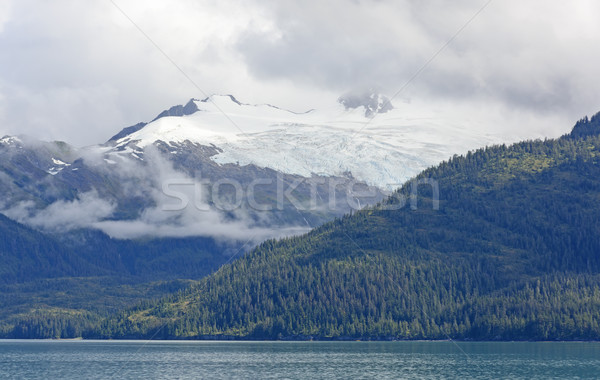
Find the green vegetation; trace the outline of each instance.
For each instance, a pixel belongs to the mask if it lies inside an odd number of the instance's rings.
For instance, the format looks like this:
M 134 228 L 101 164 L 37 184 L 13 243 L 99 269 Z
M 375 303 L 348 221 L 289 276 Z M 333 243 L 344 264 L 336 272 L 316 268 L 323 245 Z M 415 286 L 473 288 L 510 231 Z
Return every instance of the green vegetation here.
M 197 280 L 215 270 L 227 260 L 228 256 L 214 253 L 227 249 L 213 240 L 200 238 L 176 239 L 159 239 L 143 241 L 128 241 L 114 240 L 101 233 L 85 230 L 74 232 L 60 241 L 22 225 L 0 215 L 0 311 L 0 337 L 25 338 L 63 338 L 78 337 L 93 327 L 100 321 L 118 311 L 145 300 L 161 297 L 186 287 Z
M 411 198 L 411 183 L 407 183 L 385 202 L 326 224 L 304 236 L 266 242 L 247 255 L 188 288 L 156 301 L 148 301 L 106 320 L 83 336 L 110 338 L 172 338 L 307 339 L 500 339 L 505 340 L 600 339 L 600 135 L 600 116 L 582 119 L 571 134 L 556 140 L 523 142 L 512 146 L 488 147 L 451 160 L 425 171 L 415 179 L 420 182 L 418 198 Z M 439 211 L 434 208 L 431 178 L 439 185 Z
M 571 134 L 555 140 L 523 142 L 512 146 L 491 146 L 453 159 L 425 171 L 378 205 L 332 221 L 303 236 L 267 241 L 240 259 L 201 279 L 226 260 L 210 255 L 214 242 L 196 240 L 176 241 L 118 242 L 86 230 L 71 241 L 86 241 L 82 244 L 56 241 L 0 216 L 0 257 L 6 265 L 0 269 L 0 337 L 89 338 L 260 339 L 422 339 L 549 340 L 600 339 L 600 114 L 579 121 Z M 439 191 L 439 205 L 433 201 L 436 184 Z M 417 183 L 418 195 L 412 190 Z
M 37 280 L 20 284 L 0 285 L 0 304 L 4 305 L 0 311 L 0 336 L 7 338 L 71 338 L 80 337 L 87 331 L 94 328 L 102 320 L 120 310 L 146 299 L 159 297 L 189 287 L 195 281 L 187 280 L 162 281 L 147 283 L 137 283 L 130 278 L 118 278 L 106 277 L 71 277 Z

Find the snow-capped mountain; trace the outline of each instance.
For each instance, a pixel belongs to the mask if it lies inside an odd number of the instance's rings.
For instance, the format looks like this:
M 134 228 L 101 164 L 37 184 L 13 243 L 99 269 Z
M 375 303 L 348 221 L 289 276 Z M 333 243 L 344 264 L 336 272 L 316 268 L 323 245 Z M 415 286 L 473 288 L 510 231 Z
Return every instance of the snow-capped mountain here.
M 246 104 L 229 95 L 217 95 L 169 108 L 148 123 L 142 122 L 122 130 L 106 143 L 78 149 L 62 142 L 40 142 L 30 138 L 6 136 L 0 140 L 0 188 L 5 195 L 0 206 L 1 213 L 37 229 L 65 232 L 81 229 L 98 229 L 115 238 L 204 236 L 223 240 L 252 241 L 304 231 L 349 211 L 381 200 L 386 192 L 397 187 L 422 170 L 454 155 L 492 143 L 509 142 L 503 137 L 477 132 L 477 128 L 455 124 L 445 119 L 430 116 L 427 110 L 416 110 L 403 104 L 395 108 L 384 95 L 371 94 L 345 95 L 330 107 L 299 112 L 293 112 L 267 104 Z
M 418 113 L 408 114 L 402 107 L 394 108 L 388 98 L 373 93 L 371 96 L 356 97 L 346 96 L 341 98 L 336 106 L 326 109 L 295 113 L 266 104 L 254 105 L 242 103 L 231 95 L 215 96 L 202 100 L 192 99 L 183 109 L 196 111 L 174 116 L 167 114 L 128 134 L 120 134 L 110 141 L 116 151 L 130 149 L 129 154 L 135 155 L 134 147 L 142 149 L 158 141 L 168 144 L 176 155 L 176 147 L 185 142 L 216 147 L 219 151 L 210 159 L 219 164 L 255 165 L 262 168 L 268 168 L 284 173 L 309 177 L 313 175 L 344 176 L 351 174 L 354 178 L 382 189 L 391 190 L 426 168 L 460 153 L 490 144 L 504 142 L 503 137 L 474 132 L 466 126 L 455 125 L 443 120 L 424 117 Z
M 80 148 L 61 142 L 45 142 L 24 136 L 6 136 L 0 139 L 0 229 L 1 279 L 8 301 L 0 325 L 32 318 L 22 310 L 47 310 L 64 324 L 62 315 L 89 317 L 97 308 L 89 303 L 90 297 L 100 299 L 103 310 L 113 310 L 178 289 L 214 271 L 269 238 L 296 235 L 358 208 L 381 201 L 386 193 L 425 168 L 447 158 L 490 143 L 512 141 L 501 137 L 478 132 L 476 127 L 461 125 L 404 104 L 394 107 L 386 97 L 374 94 L 344 96 L 330 107 L 294 113 L 268 104 L 244 104 L 232 96 L 216 96 L 171 107 L 152 120 L 124 128 L 106 143 Z M 15 298 L 14 289 L 23 290 L 23 294 Z M 313 249 L 309 246 L 299 246 L 298 250 Z

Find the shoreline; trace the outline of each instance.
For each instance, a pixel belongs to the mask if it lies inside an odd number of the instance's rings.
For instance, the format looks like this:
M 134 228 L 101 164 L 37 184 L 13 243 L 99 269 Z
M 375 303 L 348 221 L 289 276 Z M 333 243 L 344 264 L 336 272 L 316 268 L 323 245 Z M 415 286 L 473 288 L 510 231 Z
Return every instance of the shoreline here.
M 399 339 L 362 340 L 342 339 L 282 339 L 278 340 L 270 339 L 145 339 L 141 338 L 107 339 L 88 339 L 80 337 L 76 338 L 55 339 L 53 338 L 33 338 L 29 339 L 21 338 L 0 338 L 0 342 L 68 342 L 138 342 L 147 343 L 154 342 L 158 343 L 163 342 L 171 342 L 226 343 L 441 343 L 445 342 L 452 343 L 600 343 L 600 340 L 473 340 L 441 339 L 440 340 L 428 339 L 403 340 Z

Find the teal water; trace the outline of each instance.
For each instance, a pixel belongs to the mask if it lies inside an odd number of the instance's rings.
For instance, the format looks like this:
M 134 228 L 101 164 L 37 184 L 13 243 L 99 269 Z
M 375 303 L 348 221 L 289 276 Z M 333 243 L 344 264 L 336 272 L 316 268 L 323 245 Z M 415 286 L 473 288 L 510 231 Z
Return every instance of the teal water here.
M 495 343 L 437 342 L 260 342 L 86 341 L 46 341 L 0 340 L 0 379 L 313 379 L 317 378 L 336 379 L 504 379 L 591 379 L 600 377 L 600 343 L 574 342 L 529 343 L 517 342 Z

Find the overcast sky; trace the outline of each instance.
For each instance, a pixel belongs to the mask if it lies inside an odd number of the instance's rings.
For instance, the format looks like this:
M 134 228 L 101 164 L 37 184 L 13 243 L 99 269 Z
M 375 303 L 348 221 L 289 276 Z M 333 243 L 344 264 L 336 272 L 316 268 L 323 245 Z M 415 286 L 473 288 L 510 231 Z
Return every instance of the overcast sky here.
M 27 134 L 43 139 L 61 139 L 77 145 L 101 143 L 126 126 L 149 120 L 169 106 L 214 93 L 230 93 L 247 103 L 265 102 L 300 111 L 334 102 L 341 93 L 374 85 L 390 96 L 397 92 L 425 63 L 483 7 L 487 0 L 459 1 L 280 1 L 197 1 L 147 1 L 113 0 L 197 85 L 198 89 L 108 0 L 85 1 L 0 0 L 0 134 Z M 460 111 L 458 116 L 467 119 L 477 114 L 482 123 L 489 114 L 495 128 L 531 130 L 551 137 L 566 131 L 579 117 L 600 111 L 600 1 L 554 1 L 493 0 L 393 101 L 396 106 L 416 102 L 440 109 Z

